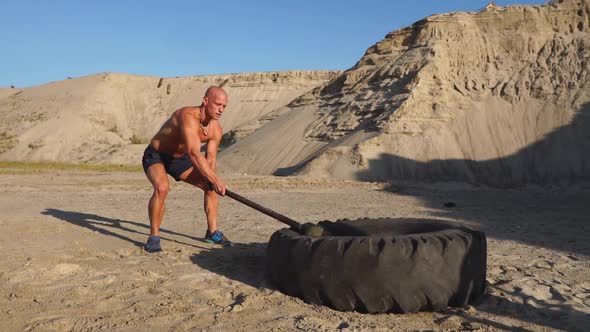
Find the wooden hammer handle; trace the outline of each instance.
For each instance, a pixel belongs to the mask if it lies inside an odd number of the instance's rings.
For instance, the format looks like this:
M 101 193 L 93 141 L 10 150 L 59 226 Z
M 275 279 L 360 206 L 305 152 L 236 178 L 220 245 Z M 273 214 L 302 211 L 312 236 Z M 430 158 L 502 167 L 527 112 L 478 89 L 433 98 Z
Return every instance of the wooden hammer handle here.
M 269 216 L 297 229 L 301 229 L 301 224 L 294 220 L 281 214 L 270 209 L 262 206 L 230 190 L 226 189 L 225 194 L 235 200 Z

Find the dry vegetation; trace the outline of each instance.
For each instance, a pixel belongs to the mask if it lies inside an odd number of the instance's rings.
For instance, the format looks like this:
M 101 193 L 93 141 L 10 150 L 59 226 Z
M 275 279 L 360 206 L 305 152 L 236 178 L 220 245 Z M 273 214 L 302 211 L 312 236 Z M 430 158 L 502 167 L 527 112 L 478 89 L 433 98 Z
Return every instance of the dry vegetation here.
M 117 171 L 124 172 L 143 172 L 141 165 L 108 165 L 86 164 L 59 163 L 47 162 L 29 162 L 7 161 L 0 161 L 0 174 L 21 174 L 40 173 L 58 170 L 69 171 L 83 171 L 106 172 L 113 172 Z

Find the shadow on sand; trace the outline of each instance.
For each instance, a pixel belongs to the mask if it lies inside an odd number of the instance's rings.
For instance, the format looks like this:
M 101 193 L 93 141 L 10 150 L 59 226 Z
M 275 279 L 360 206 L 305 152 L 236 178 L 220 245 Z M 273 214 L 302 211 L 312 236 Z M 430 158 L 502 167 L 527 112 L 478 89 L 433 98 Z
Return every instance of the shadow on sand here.
M 437 312 L 444 317 L 437 318 L 434 322 L 439 324 L 454 316 L 461 318 L 464 330 L 478 330 L 477 324 L 505 331 L 532 331 L 528 329 L 511 325 L 527 322 L 537 325 L 534 330 L 538 329 L 538 325 L 553 329 L 567 329 L 573 331 L 583 331 L 590 323 L 588 315 L 566 304 L 552 304 L 517 293 L 510 293 L 511 298 L 518 298 L 518 301 L 510 300 L 502 296 L 506 291 L 488 284 L 488 292 L 472 304 L 478 308 L 475 312 L 460 308 L 450 308 Z M 233 247 L 215 247 L 192 255 L 191 261 L 202 268 L 235 281 L 260 289 L 278 290 L 268 282 L 265 271 L 267 243 L 251 243 L 249 244 L 239 244 Z M 501 322 L 485 316 L 491 315 L 499 316 L 509 316 L 514 322 Z M 578 330 L 576 326 L 581 326 Z
M 375 180 L 375 174 L 385 175 L 381 180 L 413 186 L 410 181 L 424 181 L 423 186 L 428 187 L 427 183 L 448 181 L 465 182 L 477 185 L 487 185 L 494 187 L 484 193 L 476 192 L 464 202 L 456 202 L 456 208 L 444 208 L 440 198 L 434 193 L 418 194 L 428 207 L 440 211 L 435 215 L 446 218 L 466 220 L 480 226 L 491 237 L 514 240 L 536 246 L 576 252 L 583 255 L 590 255 L 590 232 L 581 231 L 590 227 L 590 203 L 590 191 L 573 188 L 565 195 L 560 192 L 552 196 L 548 191 L 537 196 L 530 196 L 521 202 L 510 202 L 506 197 L 508 190 L 518 190 L 520 186 L 528 184 L 550 185 L 559 184 L 563 191 L 571 185 L 590 183 L 590 103 L 587 103 L 578 111 L 570 124 L 553 131 L 542 140 L 524 148 L 513 155 L 497 159 L 484 161 L 464 160 L 433 160 L 426 163 L 384 153 L 379 159 L 369 161 L 369 169 L 357 174 L 359 180 Z M 520 218 L 516 215 L 506 215 L 504 220 L 490 220 L 485 217 L 497 215 L 503 204 L 510 205 L 516 210 L 520 210 L 524 218 Z M 539 218 L 527 218 L 529 211 Z M 477 207 L 477 209 L 462 208 L 466 206 Z M 404 194 L 402 189 L 395 194 Z M 567 238 L 565 244 L 562 238 Z
M 520 299 L 518 302 L 508 300 L 506 297 L 495 294 L 486 294 L 474 304 L 479 312 L 483 312 L 499 316 L 507 316 L 517 321 L 524 322 L 529 322 L 552 329 L 584 332 L 590 324 L 590 317 L 585 313 L 577 310 L 570 305 L 566 304 L 552 304 L 545 301 L 532 298 L 515 293 L 508 293 L 511 297 Z M 444 320 L 451 316 L 457 316 L 462 318 L 469 323 L 476 323 L 491 327 L 505 331 L 533 331 L 528 329 L 502 323 L 483 317 L 467 310 L 455 310 L 451 309 L 441 313 L 450 315 L 439 320 Z M 501 294 L 506 293 L 506 291 L 488 284 L 488 291 L 496 291 Z M 534 330 L 539 329 L 536 326 Z
M 149 225 L 137 222 L 119 219 L 115 219 L 92 214 L 48 208 L 41 214 L 51 216 L 77 226 L 83 227 L 101 234 L 113 237 L 130 242 L 136 246 L 143 248 L 145 242 L 137 241 L 127 235 L 134 234 L 141 235 L 147 239 L 149 235 Z M 202 241 L 202 239 L 161 228 L 160 230 L 162 239 L 184 245 L 202 248 L 193 244 L 177 240 L 165 235 L 179 236 L 192 240 Z
M 432 160 L 425 162 L 418 161 L 391 154 L 382 154 L 379 159 L 369 160 L 368 170 L 357 173 L 357 179 L 363 181 L 421 181 L 428 182 L 454 181 L 485 185 L 502 188 L 511 188 L 528 184 L 549 185 L 553 184 L 568 185 L 590 180 L 590 102 L 583 105 L 573 118 L 570 124 L 556 129 L 540 140 L 523 148 L 512 155 L 495 159 L 480 161 L 465 159 L 452 159 Z
M 542 140 L 522 149 L 513 155 L 488 161 L 460 160 L 437 160 L 421 162 L 394 155 L 384 154 L 379 159 L 370 161 L 368 170 L 357 175 L 359 180 L 416 181 L 455 181 L 489 185 L 493 187 L 508 188 L 529 184 L 573 184 L 590 180 L 590 163 L 587 159 L 590 153 L 590 105 L 585 103 L 570 125 L 556 129 Z M 537 208 L 549 208 L 553 214 L 542 220 L 519 219 L 508 215 L 507 220 L 489 220 L 481 216 L 494 215 L 497 201 L 506 201 L 504 190 L 494 189 L 486 197 L 488 201 L 478 201 L 482 196 L 475 194 L 470 203 L 479 205 L 477 210 L 461 208 L 466 205 L 459 201 L 454 209 L 444 209 L 439 198 L 434 195 L 420 196 L 426 205 L 439 211 L 437 215 L 453 220 L 460 219 L 480 225 L 489 237 L 512 240 L 537 246 L 573 251 L 583 255 L 590 255 L 588 226 L 590 211 L 590 193 L 573 194 L 572 198 L 584 203 L 561 206 L 558 200 L 551 206 L 532 206 L 538 214 Z M 590 325 L 588 315 L 566 304 L 552 304 L 527 297 L 520 293 L 507 294 L 521 301 L 515 302 L 497 294 L 506 293 L 506 290 L 499 290 L 488 284 L 491 294 L 484 295 L 477 306 L 478 311 L 500 316 L 508 316 L 518 321 L 529 322 L 555 329 L 568 328 L 575 331 L 578 325 L 581 331 Z M 239 244 L 234 247 L 217 247 L 194 254 L 191 258 L 193 263 L 212 272 L 257 288 L 267 288 L 265 272 L 265 257 L 266 243 Z M 125 236 L 125 232 L 147 236 L 149 228 L 146 224 L 69 211 L 48 209 L 42 213 L 85 228 L 128 241 L 138 246 L 144 244 Z M 451 309 L 442 313 L 458 316 L 469 322 L 483 324 L 502 330 L 527 330 L 491 320 L 466 310 Z M 162 229 L 162 233 L 200 240 L 196 238 Z M 559 218 L 560 211 L 567 212 L 569 217 L 564 221 Z M 385 178 L 374 178 L 374 174 L 385 174 Z M 569 211 L 574 206 L 582 209 L 575 212 Z M 550 200 L 538 203 L 542 205 L 552 204 Z M 130 228 L 130 226 L 146 230 L 140 231 Z M 520 227 L 522 231 L 515 231 L 514 226 Z M 563 238 L 569 238 L 568 243 L 563 243 Z M 546 168 L 540 167 L 543 162 L 547 164 Z M 290 171 L 298 169 L 294 166 Z
M 542 248 L 547 248 L 590 256 L 590 218 L 590 192 L 577 185 L 586 185 L 590 180 L 590 102 L 578 111 L 570 124 L 554 130 L 543 139 L 524 148 L 512 155 L 492 160 L 482 161 L 450 159 L 421 162 L 390 154 L 383 154 L 379 159 L 369 161 L 369 170 L 357 173 L 358 180 L 369 181 L 381 180 L 393 183 L 391 190 L 397 195 L 412 195 L 423 201 L 426 206 L 436 211 L 434 215 L 452 220 L 462 220 L 477 226 L 490 238 L 511 240 Z M 482 297 L 483 304 L 477 306 L 478 310 L 501 316 L 508 316 L 517 320 L 539 324 L 550 328 L 582 331 L 590 327 L 590 316 L 566 304 L 554 304 L 504 290 L 493 291 L 495 286 L 488 285 L 489 294 Z M 428 183 L 446 181 L 469 183 L 476 186 L 484 185 L 492 187 L 482 191 L 474 191 L 478 187 L 469 188 L 471 194 L 461 195 L 465 201 L 458 201 L 451 198 L 440 198 L 448 192 L 438 190 L 436 185 L 429 187 Z M 507 326 L 482 317 L 476 317 L 467 311 L 452 312 L 466 320 L 491 326 L 503 330 L 514 330 L 514 326 Z M 548 186 L 534 193 L 523 194 L 521 186 L 532 185 Z M 416 185 L 425 188 L 432 188 L 432 192 L 422 190 L 414 191 L 410 188 Z M 501 213 L 504 205 L 510 206 L 509 210 L 518 213 Z M 522 303 L 507 300 L 508 296 L 518 298 Z M 445 201 L 453 201 L 452 205 L 444 206 Z M 511 197 L 520 197 L 521 201 L 513 201 Z M 558 185 L 558 191 L 551 190 L 553 185 Z M 375 178 L 375 174 L 385 175 L 383 178 Z
M 480 161 L 465 159 L 450 159 L 422 162 L 391 154 L 383 154 L 377 159 L 368 161 L 368 170 L 356 173 L 357 179 L 363 181 L 384 181 L 394 184 L 390 189 L 397 195 L 412 195 L 423 201 L 425 205 L 435 211 L 432 215 L 452 220 L 463 220 L 485 232 L 488 238 L 511 240 L 542 248 L 547 248 L 590 256 L 590 192 L 585 187 L 590 181 L 590 102 L 579 107 L 570 124 L 555 129 L 542 139 L 523 148 L 512 155 L 490 160 Z M 576 330 L 576 326 L 583 326 L 579 332 L 590 326 L 588 315 L 566 304 L 554 304 L 525 297 L 521 293 L 509 294 L 515 298 L 520 298 L 521 303 L 512 302 L 506 298 L 492 293 L 482 297 L 483 304 L 478 310 L 502 316 L 509 316 L 517 320 L 538 324 L 557 329 L 567 328 Z M 462 195 L 466 201 L 457 201 L 450 197 L 441 197 L 453 192 L 438 189 L 432 184 L 432 191 L 410 189 L 415 186 L 430 188 L 429 183 L 466 183 L 474 186 Z M 459 310 L 451 313 L 470 321 L 487 325 L 503 330 L 514 330 L 514 326 L 509 326 Z M 279 169 L 274 175 L 292 175 L 305 166 L 309 160 Z M 519 193 L 523 186 L 547 186 L 536 193 Z M 510 210 L 518 213 L 502 213 L 503 205 L 508 205 Z M 483 191 L 476 191 L 477 185 L 490 187 Z M 522 201 L 511 201 L 512 197 L 519 197 Z M 488 285 L 490 291 L 495 286 Z M 505 290 L 498 294 L 507 294 Z
M 267 243 L 250 243 L 248 244 L 236 244 L 231 247 L 222 247 L 216 246 L 210 249 L 193 254 L 191 258 L 192 262 L 202 268 L 236 281 L 249 285 L 256 288 L 270 288 L 266 281 L 265 261 Z

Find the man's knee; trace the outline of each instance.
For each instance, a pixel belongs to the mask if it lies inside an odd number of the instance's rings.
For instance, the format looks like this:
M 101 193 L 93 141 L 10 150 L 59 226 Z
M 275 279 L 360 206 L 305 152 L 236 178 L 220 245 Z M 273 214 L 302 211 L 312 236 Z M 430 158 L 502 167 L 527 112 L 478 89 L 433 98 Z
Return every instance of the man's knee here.
M 164 199 L 167 195 L 169 191 L 169 183 L 168 183 L 162 182 L 164 183 L 158 183 L 154 184 L 154 192 L 159 198 Z

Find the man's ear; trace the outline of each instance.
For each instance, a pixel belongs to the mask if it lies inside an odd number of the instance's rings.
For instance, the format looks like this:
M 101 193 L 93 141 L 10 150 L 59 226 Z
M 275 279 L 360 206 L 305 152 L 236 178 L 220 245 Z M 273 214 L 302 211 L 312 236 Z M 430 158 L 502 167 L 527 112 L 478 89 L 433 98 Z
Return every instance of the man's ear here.
M 203 97 L 202 103 L 206 106 L 208 103 L 208 97 L 204 96 L 206 97 Z

